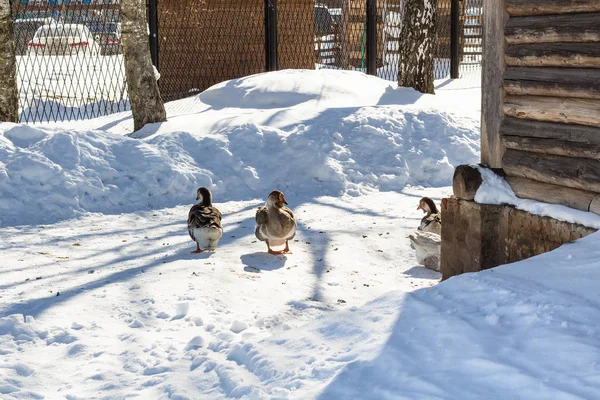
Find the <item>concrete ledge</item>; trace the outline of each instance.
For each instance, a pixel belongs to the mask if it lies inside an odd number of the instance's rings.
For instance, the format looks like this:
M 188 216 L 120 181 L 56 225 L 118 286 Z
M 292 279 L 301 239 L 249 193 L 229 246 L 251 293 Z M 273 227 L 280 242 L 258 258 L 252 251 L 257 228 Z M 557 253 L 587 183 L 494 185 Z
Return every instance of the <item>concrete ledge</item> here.
M 450 197 L 442 202 L 442 217 L 441 272 L 444 280 L 452 276 L 467 272 L 475 272 L 518 261 L 556 249 L 564 243 L 573 241 L 595 232 L 597 230 L 580 225 L 531 214 L 506 205 L 486 205 Z

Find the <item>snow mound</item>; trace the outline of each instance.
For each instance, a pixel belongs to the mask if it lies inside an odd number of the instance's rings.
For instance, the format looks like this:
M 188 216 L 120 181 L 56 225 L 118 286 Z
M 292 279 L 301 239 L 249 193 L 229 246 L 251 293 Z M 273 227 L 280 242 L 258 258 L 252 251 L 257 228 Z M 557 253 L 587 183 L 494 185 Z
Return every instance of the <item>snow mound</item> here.
M 99 130 L 71 130 L 56 128 L 39 128 L 5 123 L 0 125 L 0 225 L 51 223 L 87 212 L 120 213 L 193 203 L 197 187 L 206 186 L 213 191 L 216 202 L 262 198 L 275 187 L 285 191 L 289 198 L 349 194 L 355 196 L 376 191 L 398 191 L 407 185 L 446 186 L 451 183 L 454 166 L 476 162 L 479 156 L 479 129 L 471 119 L 435 108 L 427 102 L 421 106 L 415 106 L 415 98 L 422 97 L 412 90 L 392 88 L 388 82 L 356 73 L 334 72 L 323 73 L 282 71 L 274 74 L 263 74 L 218 84 L 198 97 L 205 102 L 225 101 L 231 107 L 255 107 L 244 122 L 222 117 L 218 123 L 203 125 L 203 111 L 157 125 L 157 132 L 136 139 Z M 297 113 L 284 124 L 274 125 L 258 116 L 274 103 Z M 366 97 L 367 106 L 341 107 L 344 98 L 355 99 L 359 91 Z M 317 99 L 304 119 L 297 117 L 305 112 L 293 105 L 308 99 Z M 386 93 L 395 103 L 411 105 L 379 105 Z M 198 110 L 205 110 L 205 103 L 200 103 Z

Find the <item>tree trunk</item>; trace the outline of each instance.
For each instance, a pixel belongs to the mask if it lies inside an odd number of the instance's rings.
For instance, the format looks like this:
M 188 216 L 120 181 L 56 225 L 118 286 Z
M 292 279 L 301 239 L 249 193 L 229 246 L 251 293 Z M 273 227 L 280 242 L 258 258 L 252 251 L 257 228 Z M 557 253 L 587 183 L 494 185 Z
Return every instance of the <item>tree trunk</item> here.
M 146 12 L 146 5 L 144 0 L 121 0 L 122 40 L 129 99 L 134 121 L 134 130 L 140 130 L 145 124 L 150 123 L 166 121 L 166 113 L 155 76 L 150 54 Z
M 0 121 L 18 123 L 18 96 L 16 76 L 16 63 L 15 44 L 13 34 L 13 25 L 9 0 L 0 0 Z
M 435 23 L 437 0 L 406 0 L 404 8 L 404 21 L 400 35 L 401 39 L 399 69 L 399 86 L 411 87 L 423 93 L 434 94 L 434 60 L 433 53 L 435 42 Z

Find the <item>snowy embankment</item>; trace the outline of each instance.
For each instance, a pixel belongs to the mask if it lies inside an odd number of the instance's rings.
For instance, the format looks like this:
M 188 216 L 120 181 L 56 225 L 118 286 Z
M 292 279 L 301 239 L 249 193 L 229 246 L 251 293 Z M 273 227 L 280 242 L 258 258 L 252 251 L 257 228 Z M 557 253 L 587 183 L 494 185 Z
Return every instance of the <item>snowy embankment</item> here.
M 49 223 L 89 212 L 118 213 L 189 204 L 198 186 L 207 186 L 213 191 L 216 201 L 260 199 L 273 188 L 280 188 L 290 197 L 311 198 L 317 195 L 365 194 L 375 190 L 398 191 L 407 185 L 440 186 L 449 185 L 455 165 L 477 161 L 479 149 L 477 121 L 446 111 L 448 105 L 432 96 L 423 96 L 410 89 L 395 88 L 388 82 L 354 72 L 324 71 L 283 71 L 235 80 L 220 84 L 195 97 L 170 104 L 171 114 L 168 122 L 147 127 L 136 135 L 137 139 L 112 133 L 106 129 L 89 130 L 90 126 L 114 127 L 123 114 L 75 125 L 78 129 L 0 124 L 0 226 L 35 223 Z
M 362 308 L 362 304 L 393 291 L 409 292 L 437 284 L 439 274 L 417 266 L 406 237 L 418 224 L 422 214 L 415 210 L 419 196 L 428 195 L 439 201 L 449 190 L 435 186 L 449 185 L 454 165 L 478 161 L 478 121 L 466 115 L 455 92 L 450 98 L 425 96 L 358 73 L 327 71 L 285 71 L 226 82 L 198 96 L 169 104 L 169 122 L 146 127 L 133 138 L 122 133 L 130 119 L 124 113 L 66 127 L 0 125 L 0 247 L 0 398 L 86 399 L 135 397 L 156 399 L 287 398 L 308 399 L 324 389 L 347 364 L 376 355 L 388 336 L 399 306 L 394 293 Z M 255 209 L 274 187 L 283 190 L 298 219 L 298 235 L 290 245 L 294 255 L 271 257 L 253 235 Z M 223 215 L 225 233 L 216 253 L 193 255 L 185 221 L 197 187 L 209 186 Z

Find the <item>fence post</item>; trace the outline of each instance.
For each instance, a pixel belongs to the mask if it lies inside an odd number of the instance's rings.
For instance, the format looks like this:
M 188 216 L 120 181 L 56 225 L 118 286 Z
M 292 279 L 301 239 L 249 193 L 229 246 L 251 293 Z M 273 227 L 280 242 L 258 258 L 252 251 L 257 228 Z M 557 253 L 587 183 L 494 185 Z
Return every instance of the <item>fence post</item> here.
M 266 71 L 275 71 L 278 69 L 277 40 L 277 0 L 264 0 L 265 24 L 265 44 L 266 66 Z
M 460 33 L 459 35 L 460 19 L 459 17 L 460 13 L 460 7 L 459 0 L 452 0 L 451 3 L 451 58 L 450 69 L 451 79 L 455 79 L 459 78 L 459 68 L 460 62 L 459 58 L 460 50 Z
M 377 76 L 377 65 L 376 61 L 377 53 L 377 7 L 376 0 L 366 0 L 366 50 L 366 66 L 367 74 Z
M 149 42 L 150 40 L 150 52 L 153 65 L 158 69 L 159 68 L 158 63 L 158 21 L 157 0 L 148 0 L 148 21 L 150 33 Z

